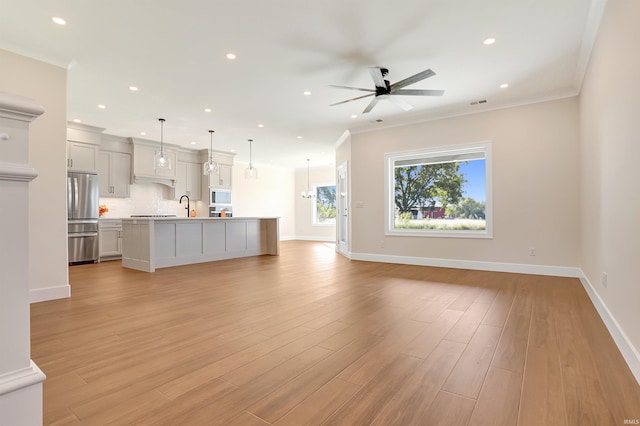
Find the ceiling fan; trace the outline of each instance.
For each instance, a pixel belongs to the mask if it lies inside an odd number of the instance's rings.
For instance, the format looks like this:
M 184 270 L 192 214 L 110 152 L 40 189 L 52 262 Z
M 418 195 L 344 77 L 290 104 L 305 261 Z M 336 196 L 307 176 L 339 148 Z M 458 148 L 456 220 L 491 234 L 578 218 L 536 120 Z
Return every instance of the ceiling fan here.
M 388 73 L 388 69 L 380 67 L 369 67 L 369 72 L 375 84 L 375 89 L 369 89 L 335 85 L 329 85 L 332 87 L 370 92 L 372 93 L 332 104 L 329 106 L 335 106 L 367 97 L 374 96 L 374 97 L 362 113 L 367 113 L 371 111 L 380 99 L 387 99 L 406 111 L 414 108 L 396 95 L 425 96 L 442 96 L 445 90 L 428 90 L 402 89 L 402 88 L 435 75 L 431 68 L 392 84 L 384 78 Z

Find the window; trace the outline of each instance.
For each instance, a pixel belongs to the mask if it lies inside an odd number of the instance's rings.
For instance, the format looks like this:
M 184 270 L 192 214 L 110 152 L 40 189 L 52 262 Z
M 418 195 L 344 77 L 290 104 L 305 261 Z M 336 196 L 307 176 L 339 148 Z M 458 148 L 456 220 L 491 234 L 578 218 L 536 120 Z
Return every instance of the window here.
M 491 143 L 482 143 L 470 145 L 433 148 L 409 152 L 391 153 L 385 154 L 386 172 L 386 234 L 391 235 L 403 235 L 453 237 L 492 238 L 491 191 Z
M 336 215 L 336 185 L 326 185 L 318 186 L 314 186 L 314 191 L 316 196 L 315 201 L 315 207 L 313 210 L 313 225 L 335 225 Z

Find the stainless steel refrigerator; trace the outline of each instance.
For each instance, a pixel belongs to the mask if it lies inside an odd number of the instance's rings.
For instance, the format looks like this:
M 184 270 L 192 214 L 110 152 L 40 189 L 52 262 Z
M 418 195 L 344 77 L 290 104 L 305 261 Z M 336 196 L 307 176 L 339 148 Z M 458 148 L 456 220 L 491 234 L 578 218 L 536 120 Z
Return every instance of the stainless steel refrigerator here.
M 97 261 L 99 256 L 98 218 L 99 214 L 99 187 L 97 174 L 68 172 L 67 181 L 68 232 L 68 264 Z

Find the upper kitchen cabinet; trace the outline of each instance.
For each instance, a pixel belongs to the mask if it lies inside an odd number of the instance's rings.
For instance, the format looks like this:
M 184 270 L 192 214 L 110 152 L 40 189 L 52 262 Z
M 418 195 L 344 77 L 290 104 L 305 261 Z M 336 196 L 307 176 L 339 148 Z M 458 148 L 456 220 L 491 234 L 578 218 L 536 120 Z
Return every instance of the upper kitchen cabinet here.
M 174 148 L 168 148 L 166 142 L 164 145 L 164 155 L 167 157 L 170 167 L 160 168 L 155 167 L 155 155 L 160 152 L 160 144 L 154 142 L 141 140 L 132 138 L 133 148 L 133 174 L 136 181 L 147 181 L 159 183 L 174 187 L 177 179 L 177 154 Z
M 200 200 L 202 197 L 202 178 L 203 174 L 202 169 L 202 164 L 178 160 L 177 165 L 177 178 L 175 190 L 175 196 L 177 200 L 183 195 L 187 195 L 192 200 Z
M 99 177 L 99 189 L 100 197 L 117 197 L 126 198 L 130 196 L 131 170 L 131 155 L 127 153 L 103 151 L 99 153 L 98 173 Z
M 99 147 L 101 140 L 103 128 L 75 123 L 67 123 L 67 167 L 69 171 L 90 172 L 96 173 L 98 169 L 98 157 Z
M 209 188 L 232 189 L 232 174 L 233 156 L 231 155 L 219 153 L 213 153 L 213 160 L 218 164 L 218 172 L 210 175 Z

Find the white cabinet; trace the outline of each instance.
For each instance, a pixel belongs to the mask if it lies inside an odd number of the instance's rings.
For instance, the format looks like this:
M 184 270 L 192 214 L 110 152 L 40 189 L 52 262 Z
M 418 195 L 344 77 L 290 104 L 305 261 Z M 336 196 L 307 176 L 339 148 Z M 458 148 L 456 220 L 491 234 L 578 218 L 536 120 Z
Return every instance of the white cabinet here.
M 98 145 L 72 141 L 67 141 L 67 167 L 69 171 L 92 172 L 96 172 L 98 169 L 98 153 L 99 149 Z
M 120 258 L 122 255 L 122 222 L 118 219 L 101 219 L 99 223 L 99 237 L 100 259 L 102 260 L 112 258 Z
M 131 160 L 130 154 L 124 153 L 101 151 L 99 154 L 98 173 L 99 177 L 99 189 L 100 197 L 120 197 L 125 198 L 130 196 Z
M 133 168 L 135 177 L 156 178 L 165 178 L 175 180 L 177 177 L 177 155 L 176 151 L 170 149 L 164 148 L 164 153 L 170 164 L 171 168 L 155 168 L 155 156 L 160 150 L 159 146 L 146 145 L 138 143 L 134 143 L 134 149 Z
M 232 189 L 232 166 L 224 164 L 218 164 L 218 172 L 210 175 L 209 187 L 213 188 Z
M 200 200 L 202 195 L 202 178 L 203 174 L 202 169 L 202 165 L 197 163 L 178 161 L 177 172 L 177 177 L 175 189 L 175 196 L 177 200 L 183 195 L 187 195 L 192 200 Z

